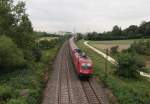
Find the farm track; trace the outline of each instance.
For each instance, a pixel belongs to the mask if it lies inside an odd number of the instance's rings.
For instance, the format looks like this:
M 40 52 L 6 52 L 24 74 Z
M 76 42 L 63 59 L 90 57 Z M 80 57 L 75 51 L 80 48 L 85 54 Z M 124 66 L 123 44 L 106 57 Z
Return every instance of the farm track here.
M 108 104 L 108 101 L 106 96 L 105 95 L 105 90 L 93 79 L 81 81 L 78 78 L 74 70 L 74 66 L 73 66 L 70 54 L 69 49 L 68 41 L 64 43 L 64 44 L 60 50 L 56 59 L 54 63 L 54 70 L 49 80 L 46 88 L 44 92 L 44 96 L 42 104 Z

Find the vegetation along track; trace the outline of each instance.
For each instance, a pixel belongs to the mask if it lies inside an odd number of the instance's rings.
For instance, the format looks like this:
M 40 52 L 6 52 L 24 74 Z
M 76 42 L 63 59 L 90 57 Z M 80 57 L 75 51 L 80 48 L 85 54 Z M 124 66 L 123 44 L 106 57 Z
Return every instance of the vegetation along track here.
M 64 44 L 60 50 L 60 51 L 54 63 L 54 70 L 52 74 L 45 90 L 44 93 L 43 103 L 41 104 L 108 104 L 107 98 L 105 95 L 105 90 L 101 86 L 96 83 L 94 79 L 86 80 L 82 81 L 78 79 L 77 75 L 75 74 L 74 67 L 72 63 L 70 54 L 69 49 L 69 45 L 68 41 L 64 43 Z

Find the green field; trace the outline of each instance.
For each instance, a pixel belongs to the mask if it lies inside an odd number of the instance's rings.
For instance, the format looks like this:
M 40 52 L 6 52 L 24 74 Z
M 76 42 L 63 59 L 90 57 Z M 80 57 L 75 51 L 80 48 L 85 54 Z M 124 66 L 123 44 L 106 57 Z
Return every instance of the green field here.
M 86 47 L 83 43 L 83 41 L 78 41 L 77 44 L 82 50 L 86 52 L 86 53 L 92 60 L 94 64 L 94 76 L 97 76 L 100 80 L 104 82 L 108 88 L 112 90 L 113 94 L 117 97 L 117 102 L 118 100 L 119 104 L 149 104 L 150 100 L 150 84 L 148 80 L 142 77 L 137 80 L 131 79 L 133 80 L 126 79 L 119 77 L 114 73 L 116 69 L 109 63 L 108 64 L 108 69 L 107 73 L 108 75 L 106 79 L 105 74 L 105 59 L 101 57 L 101 56 L 94 52 L 90 49 Z M 114 102 L 114 99 L 112 99 L 109 101 L 114 103 L 112 104 L 116 104 L 116 102 Z
M 130 47 L 130 46 L 134 41 L 138 41 L 142 39 L 131 39 L 133 40 L 129 39 L 131 40 L 117 40 L 103 41 L 89 41 L 89 45 L 90 44 L 94 47 L 103 51 L 104 53 L 106 49 L 109 49 L 109 51 L 111 47 L 118 46 L 118 51 L 121 51 Z M 150 40 L 150 39 L 143 39 L 146 40 Z
M 46 40 L 50 41 L 54 39 L 58 39 L 58 37 L 42 37 L 37 40 L 38 41 Z
M 129 48 L 131 44 L 135 41 L 138 41 L 142 39 L 134 39 L 132 40 L 119 40 L 105 41 L 89 41 L 89 44 L 98 49 L 104 52 L 106 52 L 106 50 L 107 48 L 110 52 L 110 48 L 116 46 L 118 46 L 118 51 L 120 52 L 125 49 Z M 140 55 L 145 59 L 146 66 L 149 67 L 150 67 L 150 56 L 144 56 Z M 143 39 L 146 40 L 150 40 L 150 39 Z

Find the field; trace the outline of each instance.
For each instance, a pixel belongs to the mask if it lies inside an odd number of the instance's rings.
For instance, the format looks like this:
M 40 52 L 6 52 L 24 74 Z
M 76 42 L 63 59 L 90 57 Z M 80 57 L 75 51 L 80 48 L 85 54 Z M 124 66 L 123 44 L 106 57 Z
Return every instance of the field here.
M 43 37 L 39 39 L 36 41 L 46 40 L 50 41 L 54 39 L 58 39 L 58 37 Z
M 104 52 L 106 52 L 106 50 L 107 48 L 110 52 L 110 48 L 116 46 L 118 46 L 118 51 L 120 52 L 125 49 L 129 48 L 131 44 L 135 41 L 139 41 L 141 39 L 135 39 L 131 40 L 119 40 L 105 41 L 89 41 L 89 44 L 98 49 Z M 146 66 L 149 67 L 150 67 L 150 56 L 142 56 L 145 60 Z M 150 39 L 144 39 L 146 40 L 150 40 Z
M 90 44 L 96 48 L 101 50 L 105 52 L 106 49 L 109 49 L 109 51 L 111 47 L 118 46 L 118 51 L 123 51 L 121 50 L 126 49 L 130 47 L 130 43 L 131 45 L 134 41 L 138 41 L 141 39 L 134 39 L 132 40 L 118 40 L 104 41 L 89 41 Z M 144 40 L 149 40 L 147 39 L 146 39 Z
M 108 88 L 110 88 L 115 96 L 117 97 L 117 102 L 118 100 L 119 104 L 149 104 L 150 100 L 150 84 L 147 80 L 142 77 L 140 79 L 136 80 L 132 79 L 133 80 L 126 79 L 119 77 L 116 75 L 114 73 L 116 69 L 109 63 L 108 62 L 107 77 L 105 77 L 105 59 L 101 57 L 101 56 L 94 52 L 90 49 L 86 47 L 83 43 L 83 41 L 78 41 L 77 44 L 82 50 L 86 52 L 86 53 L 92 60 L 94 64 L 94 76 L 96 76 L 100 79 L 99 80 L 104 82 Z M 116 104 L 112 98 L 111 101 L 114 104 Z

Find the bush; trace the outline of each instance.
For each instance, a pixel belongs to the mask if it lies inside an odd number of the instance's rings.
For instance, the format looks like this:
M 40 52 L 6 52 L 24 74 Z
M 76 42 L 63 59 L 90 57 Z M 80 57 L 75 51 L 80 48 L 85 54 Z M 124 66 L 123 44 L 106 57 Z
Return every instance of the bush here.
M 146 40 L 139 40 L 141 41 L 136 41 L 133 43 L 132 43 L 130 48 L 129 49 L 130 51 L 134 51 L 138 53 L 139 54 L 146 55 L 150 55 L 150 41 L 148 40 L 144 41 Z
M 41 92 L 40 89 L 36 88 L 38 89 L 34 89 L 30 90 L 29 96 L 28 96 L 27 100 L 28 104 L 39 104 L 41 99 L 36 99 L 39 98 L 41 96 Z
M 111 49 L 111 54 L 115 54 L 119 52 L 118 51 L 119 46 L 115 46 L 111 47 L 110 51 Z
M 83 37 L 81 33 L 77 33 L 77 35 L 76 39 L 79 40 L 83 39 Z
M 22 52 L 19 48 L 17 48 L 16 44 L 9 38 L 5 36 L 0 36 L 0 71 L 4 71 L 4 69 L 7 69 L 12 70 L 14 68 L 18 67 L 23 66 L 25 62 L 23 53 Z
M 33 50 L 33 55 L 35 59 L 35 61 L 40 61 L 42 56 L 42 51 L 39 46 L 38 42 L 34 47 Z
M 3 101 L 8 101 L 6 100 L 12 97 L 12 91 L 11 87 L 5 85 L 1 85 L 0 88 L 0 104 L 2 100 Z
M 40 41 L 39 44 L 40 48 L 44 50 L 46 50 L 52 48 L 58 43 L 58 39 L 52 39 L 51 41 L 45 40 Z
M 22 98 L 18 98 L 20 99 L 12 99 L 7 102 L 7 104 L 27 104 L 27 102 Z
M 126 52 L 127 53 L 120 53 L 118 56 L 118 67 L 117 74 L 124 77 L 131 78 L 136 78 L 140 75 L 139 71 L 141 71 L 145 65 L 144 61 L 138 56 L 134 53 L 130 53 Z

